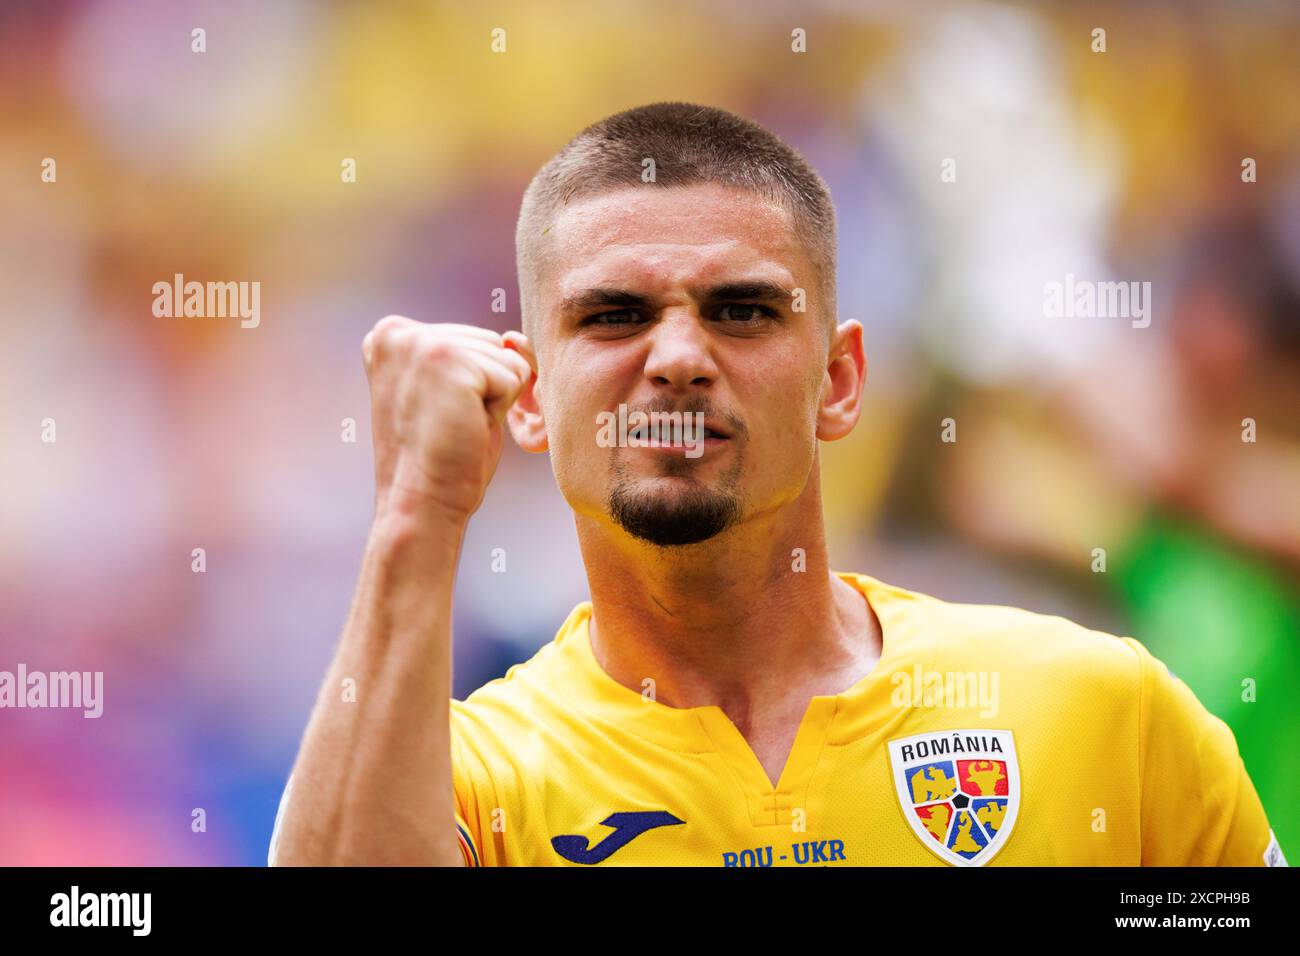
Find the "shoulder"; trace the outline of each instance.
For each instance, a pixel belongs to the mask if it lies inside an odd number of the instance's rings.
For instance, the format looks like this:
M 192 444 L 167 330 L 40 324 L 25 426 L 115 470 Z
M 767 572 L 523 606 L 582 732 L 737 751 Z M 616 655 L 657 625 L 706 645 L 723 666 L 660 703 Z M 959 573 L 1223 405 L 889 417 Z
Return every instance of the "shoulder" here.
M 938 671 L 998 673 L 1003 689 L 1062 708 L 1074 704 L 1077 715 L 1112 715 L 1119 710 L 1135 718 L 1144 741 L 1156 726 L 1171 736 L 1179 732 L 1205 750 L 1212 743 L 1224 752 L 1235 751 L 1227 726 L 1200 703 L 1192 690 L 1137 638 L 1090 628 L 1067 618 L 1010 606 L 949 602 L 927 595 L 896 589 L 899 601 L 887 600 L 886 607 L 903 608 L 903 620 L 929 633 L 935 647 L 931 667 Z
M 527 819 L 539 808 L 540 787 L 575 772 L 567 756 L 582 755 L 576 766 L 600 766 L 602 742 L 591 734 L 583 701 L 592 692 L 584 675 L 581 641 L 586 641 L 585 611 L 589 606 L 584 604 L 577 607 L 553 639 L 538 649 L 530 658 L 509 668 L 503 676 L 487 683 L 462 700 L 450 700 L 450 727 L 453 786 L 463 819 L 469 821 L 469 830 L 485 860 L 502 859 L 505 852 L 499 844 L 483 842 L 495 822 L 488 817 L 504 808 Z
M 579 641 L 585 639 L 585 623 L 590 605 L 578 604 L 552 640 L 540 647 L 530 658 L 509 668 L 502 677 L 489 681 L 461 701 L 453 699 L 450 703 L 454 761 L 472 770 L 475 765 L 489 771 L 507 766 L 517 766 L 532 754 L 541 760 L 552 736 L 571 730 L 576 699 L 585 693 Z
M 911 624 L 926 629 L 934 643 L 933 669 L 942 672 L 974 673 L 993 672 L 999 674 L 1003 690 L 1070 710 L 1080 716 L 1125 713 L 1136 719 L 1144 737 L 1152 726 L 1183 727 L 1190 736 L 1208 732 L 1221 737 L 1226 727 L 1201 705 L 1191 690 L 1137 638 L 1090 628 L 1069 618 L 1010 606 L 953 602 L 896 588 Z
M 451 703 L 453 726 L 459 725 L 464 729 L 495 723 L 514 721 L 529 721 L 535 719 L 537 709 L 555 703 L 551 699 L 556 688 L 557 671 L 562 669 L 560 644 L 558 637 L 541 647 L 527 660 L 510 667 L 502 677 L 489 681 L 467 696 L 464 701 L 452 699 Z
M 1095 681 L 1126 684 L 1136 691 L 1144 669 L 1155 660 L 1141 643 L 1133 638 L 1091 628 L 1065 617 L 1006 605 L 957 602 L 873 581 L 872 603 L 878 594 L 888 617 L 881 621 L 887 632 L 892 622 L 908 630 L 923 630 L 933 644 L 935 666 L 960 670 L 998 669 L 1015 674 L 1036 673 L 1046 678 L 1061 677 L 1076 681 Z

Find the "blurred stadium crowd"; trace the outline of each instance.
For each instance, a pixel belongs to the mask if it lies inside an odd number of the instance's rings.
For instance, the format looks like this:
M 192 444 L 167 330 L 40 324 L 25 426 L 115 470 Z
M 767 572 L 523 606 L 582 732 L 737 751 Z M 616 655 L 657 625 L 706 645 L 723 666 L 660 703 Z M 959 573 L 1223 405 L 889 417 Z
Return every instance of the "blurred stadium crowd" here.
M 539 165 L 583 125 L 628 106 L 671 98 L 721 105 L 766 124 L 805 153 L 830 183 L 840 218 L 840 316 L 865 323 L 869 366 L 865 418 L 852 439 L 824 449 L 828 523 L 835 566 L 954 600 L 1015 604 L 1139 638 L 1233 728 L 1284 851 L 1300 852 L 1300 67 L 1300 8 L 1293 3 L 584 3 L 110 2 L 0 5 L 0 669 L 104 671 L 104 712 L 0 710 L 0 864 L 257 864 L 263 862 L 275 807 L 349 602 L 372 505 L 367 391 L 358 344 L 379 315 L 517 327 L 512 231 L 522 190 Z M 586 588 L 569 515 L 544 459 L 509 448 L 465 546 L 456 607 L 456 695 L 462 697 L 547 641 Z M 174 276 L 261 282 L 262 322 L 153 316 L 151 287 Z M 1044 317 L 1044 284 L 1067 277 L 1152 282 L 1153 321 Z M 807 30 L 807 53 L 790 52 L 793 28 Z M 490 310 L 495 288 L 507 289 L 508 312 Z M 956 421 L 957 442 L 939 441 L 943 419 Z M 492 572 L 492 549 L 505 548 L 507 572 Z M 206 30 L 206 53 L 191 51 L 193 28 Z M 505 28 L 506 52 L 490 50 L 494 27 Z M 1258 181 L 1242 182 L 1243 159 L 1254 159 Z M 344 158 L 356 160 L 355 184 L 339 175 Z M 41 181 L 45 157 L 57 161 L 55 182 Z M 1241 441 L 1245 418 L 1256 421 L 1257 442 Z M 43 420 L 57 423 L 57 442 L 42 442 Z

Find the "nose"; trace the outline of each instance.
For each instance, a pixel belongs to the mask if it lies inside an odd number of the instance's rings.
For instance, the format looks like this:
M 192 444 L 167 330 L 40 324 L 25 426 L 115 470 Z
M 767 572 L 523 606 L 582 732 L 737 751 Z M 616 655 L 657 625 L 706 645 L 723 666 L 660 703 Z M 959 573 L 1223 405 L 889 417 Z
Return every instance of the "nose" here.
M 644 374 L 656 385 L 679 389 L 707 386 L 717 378 L 718 370 L 711 353 L 710 338 L 699 317 L 693 309 L 681 308 L 667 311 L 649 332 L 649 353 L 645 359 Z

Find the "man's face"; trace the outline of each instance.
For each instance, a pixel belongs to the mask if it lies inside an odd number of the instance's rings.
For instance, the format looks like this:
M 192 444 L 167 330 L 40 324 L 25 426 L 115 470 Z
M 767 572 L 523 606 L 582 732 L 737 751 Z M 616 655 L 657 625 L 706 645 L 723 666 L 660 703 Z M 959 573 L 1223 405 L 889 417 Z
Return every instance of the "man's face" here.
M 826 377 L 829 318 L 819 300 L 817 272 L 795 233 L 790 212 L 754 193 L 713 184 L 679 188 L 635 187 L 586 198 L 567 206 L 549 233 L 550 254 L 539 278 L 534 340 L 539 366 L 537 394 L 557 483 L 576 513 L 617 523 L 634 536 L 659 545 L 692 544 L 797 498 L 808 482 L 816 451 L 817 408 Z M 702 447 L 615 447 L 599 440 L 602 413 L 617 413 L 621 404 L 630 412 L 703 412 L 708 435 Z M 805 289 L 805 311 L 795 311 L 792 289 Z

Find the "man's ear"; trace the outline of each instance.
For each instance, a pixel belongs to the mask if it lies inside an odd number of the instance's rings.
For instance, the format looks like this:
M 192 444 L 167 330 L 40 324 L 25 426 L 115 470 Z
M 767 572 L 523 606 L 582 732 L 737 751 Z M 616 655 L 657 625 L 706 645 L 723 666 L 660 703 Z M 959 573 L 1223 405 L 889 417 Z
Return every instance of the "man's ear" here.
M 861 399 L 866 373 L 866 361 L 863 344 L 861 324 L 854 319 L 839 324 L 832 339 L 817 418 L 817 438 L 826 441 L 838 440 L 850 434 L 861 414 Z
M 512 434 L 517 444 L 527 452 L 542 453 L 548 451 L 548 444 L 544 418 L 536 393 L 538 367 L 534 348 L 528 338 L 518 331 L 513 330 L 503 333 L 504 347 L 517 351 L 527 360 L 532 370 L 532 374 L 507 414 L 507 420 Z

